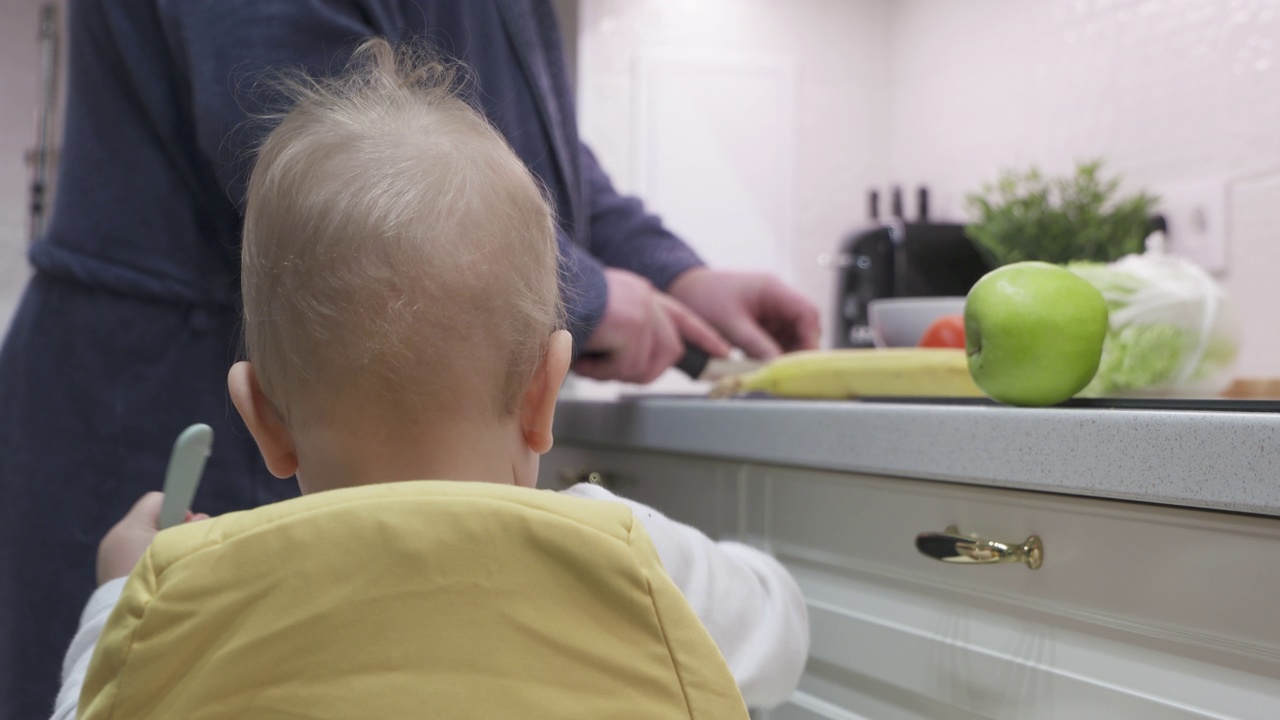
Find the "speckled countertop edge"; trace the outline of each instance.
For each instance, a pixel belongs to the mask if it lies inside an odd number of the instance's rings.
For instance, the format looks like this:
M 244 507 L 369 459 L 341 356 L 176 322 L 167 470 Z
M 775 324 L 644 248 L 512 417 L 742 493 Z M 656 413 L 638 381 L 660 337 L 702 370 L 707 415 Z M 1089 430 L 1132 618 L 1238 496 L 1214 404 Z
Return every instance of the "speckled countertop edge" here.
M 648 398 L 615 400 L 563 400 L 556 413 L 557 442 L 671 452 L 793 466 L 984 485 L 1280 516 L 1280 413 L 1249 413 L 1057 408 L 1037 409 L 979 406 L 761 400 L 712 401 L 701 398 Z

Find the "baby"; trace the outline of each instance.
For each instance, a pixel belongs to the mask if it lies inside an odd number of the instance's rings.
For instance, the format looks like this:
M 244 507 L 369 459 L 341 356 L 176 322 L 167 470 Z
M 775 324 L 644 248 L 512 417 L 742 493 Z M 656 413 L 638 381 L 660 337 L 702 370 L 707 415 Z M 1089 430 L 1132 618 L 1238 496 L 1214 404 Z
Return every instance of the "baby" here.
M 455 91 L 458 84 L 449 67 L 396 53 L 383 41 L 369 41 L 356 54 L 350 74 L 333 81 L 295 83 L 296 104 L 263 143 L 248 188 L 243 242 L 242 279 L 248 360 L 230 368 L 228 390 L 273 475 L 296 478 L 304 494 L 371 484 L 434 478 L 535 488 L 540 455 L 552 448 L 552 413 L 573 352 L 561 305 L 553 213 L 534 178 L 495 130 Z M 787 571 L 769 556 L 745 545 L 713 541 L 696 530 L 596 486 L 578 485 L 563 494 L 628 505 L 656 546 L 663 566 L 715 640 L 749 705 L 776 705 L 794 690 L 808 652 L 808 627 L 803 598 Z M 93 648 L 128 574 L 153 538 L 160 497 L 151 493 L 106 536 L 100 548 L 99 583 L 64 665 L 64 683 L 55 717 L 72 718 Z

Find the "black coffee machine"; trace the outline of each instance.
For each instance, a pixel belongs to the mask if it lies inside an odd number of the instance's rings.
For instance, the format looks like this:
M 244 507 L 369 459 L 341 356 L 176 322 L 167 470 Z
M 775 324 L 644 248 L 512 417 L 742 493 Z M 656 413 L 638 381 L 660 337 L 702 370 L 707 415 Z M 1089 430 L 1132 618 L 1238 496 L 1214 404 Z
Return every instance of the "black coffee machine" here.
M 931 222 L 928 218 L 928 193 L 923 187 L 919 191 L 917 221 L 909 222 L 903 218 L 901 190 L 894 189 L 891 216 L 887 221 L 879 221 L 878 193 L 872 192 L 869 198 L 873 226 L 856 233 L 843 242 L 837 263 L 840 274 L 837 298 L 837 347 L 869 347 L 873 345 L 867 314 L 868 303 L 876 298 L 956 296 L 966 295 L 974 283 L 992 267 L 966 235 L 962 224 Z

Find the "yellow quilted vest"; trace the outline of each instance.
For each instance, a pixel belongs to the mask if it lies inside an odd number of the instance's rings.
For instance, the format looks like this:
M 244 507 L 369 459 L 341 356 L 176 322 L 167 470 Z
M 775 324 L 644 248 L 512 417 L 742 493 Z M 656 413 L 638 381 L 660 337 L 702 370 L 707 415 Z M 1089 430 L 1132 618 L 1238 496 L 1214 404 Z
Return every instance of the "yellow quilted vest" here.
M 97 646 L 81 697 L 80 719 L 163 720 L 239 719 L 380 720 L 423 718 L 727 719 L 748 717 L 734 680 L 711 638 L 663 569 L 647 534 L 625 505 L 560 496 L 555 493 L 488 484 L 423 481 L 336 490 L 162 531 L 131 576 Z

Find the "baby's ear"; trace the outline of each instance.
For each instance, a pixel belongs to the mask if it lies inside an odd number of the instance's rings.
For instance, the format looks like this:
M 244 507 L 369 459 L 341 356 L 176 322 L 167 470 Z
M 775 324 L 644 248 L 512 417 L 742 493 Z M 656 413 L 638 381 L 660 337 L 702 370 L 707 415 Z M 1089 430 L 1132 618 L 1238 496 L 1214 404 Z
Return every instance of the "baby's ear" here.
M 295 475 L 298 466 L 297 455 L 290 432 L 276 410 L 263 393 L 252 364 L 246 360 L 234 364 L 228 375 L 228 388 L 232 401 L 255 440 L 270 472 L 277 477 L 284 479 Z
M 533 452 L 543 454 L 550 450 L 553 443 L 552 428 L 559 389 L 565 378 L 572 358 L 572 337 L 566 330 L 557 330 L 550 337 L 547 348 L 522 399 L 520 411 L 521 427 L 526 443 Z

